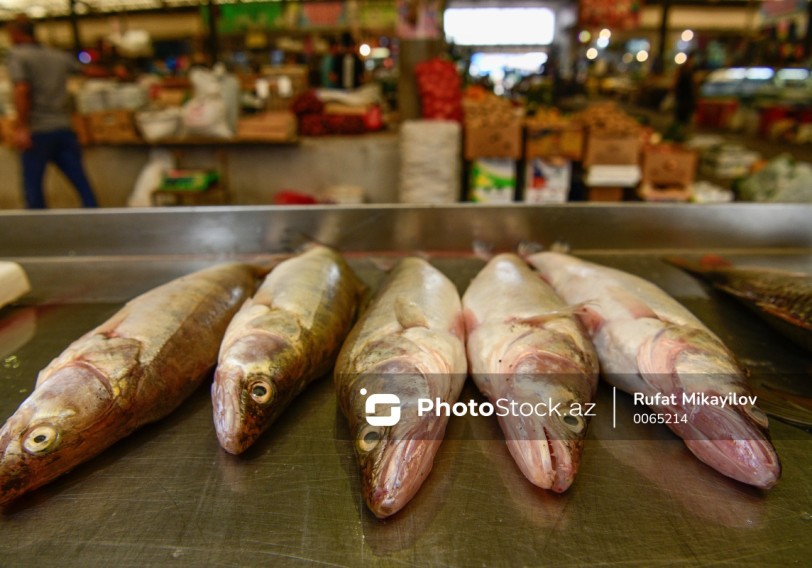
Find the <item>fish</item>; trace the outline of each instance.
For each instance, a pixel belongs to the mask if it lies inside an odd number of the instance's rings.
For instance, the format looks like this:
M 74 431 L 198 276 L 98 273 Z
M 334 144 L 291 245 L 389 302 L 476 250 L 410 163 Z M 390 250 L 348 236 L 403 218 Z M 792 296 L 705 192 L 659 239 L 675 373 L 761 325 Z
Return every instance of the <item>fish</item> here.
M 767 416 L 757 405 L 744 373 L 727 347 L 697 317 L 651 282 L 619 270 L 584 261 L 569 255 L 550 252 L 543 252 L 527 257 L 529 262 L 569 305 L 579 306 L 578 314 L 591 336 L 597 352 L 603 376 L 610 384 L 627 393 L 645 397 L 639 400 L 657 413 L 679 416 L 679 420 L 667 424 L 697 458 L 724 475 L 755 487 L 767 489 L 777 484 L 782 472 L 779 458 L 769 438 Z M 735 399 L 737 403 L 724 405 L 705 402 L 718 400 L 711 397 Z
M 330 248 L 318 245 L 299 255 L 282 262 L 271 271 L 252 298 L 245 303 L 229 325 L 221 346 L 211 391 L 215 429 L 220 444 L 227 452 L 237 455 L 249 448 L 297 396 L 313 381 L 330 373 L 340 348 L 353 323 L 363 289 L 361 283 L 339 253 Z
M 458 399 L 467 375 L 464 323 L 460 298 L 456 287 L 444 274 L 422 259 L 409 257 L 400 261 L 391 271 L 347 337 L 336 362 L 334 378 L 339 405 L 348 422 L 362 479 L 362 491 L 368 508 L 379 518 L 391 516 L 403 508 L 416 494 L 429 474 L 436 454 L 443 439 L 449 415 L 440 411 L 420 412 L 419 399 L 454 404 Z
M 219 346 L 229 321 L 254 290 L 256 269 L 240 262 L 213 266 L 168 282 L 131 300 L 109 319 L 72 343 L 38 374 L 35 388 L 0 429 L 0 504 L 5 505 L 25 493 L 44 485 L 101 452 L 145 424 L 159 420 L 172 412 L 199 386 L 215 363 Z
M 496 407 L 500 400 L 533 406 L 542 412 L 499 412 L 497 416 L 513 459 L 527 479 L 536 486 L 562 493 L 571 486 L 578 470 L 583 442 L 597 389 L 599 368 L 598 359 L 589 337 L 574 313 L 546 283 L 517 254 L 505 253 L 492 258 L 470 283 L 462 298 L 466 327 L 466 345 L 470 372 L 479 390 Z
M 668 257 L 664 260 L 711 284 L 714 288 L 734 297 L 750 308 L 781 334 L 805 349 L 812 351 L 812 274 L 802 273 L 762 267 L 737 267 L 722 257 L 707 254 L 696 263 L 676 257 Z

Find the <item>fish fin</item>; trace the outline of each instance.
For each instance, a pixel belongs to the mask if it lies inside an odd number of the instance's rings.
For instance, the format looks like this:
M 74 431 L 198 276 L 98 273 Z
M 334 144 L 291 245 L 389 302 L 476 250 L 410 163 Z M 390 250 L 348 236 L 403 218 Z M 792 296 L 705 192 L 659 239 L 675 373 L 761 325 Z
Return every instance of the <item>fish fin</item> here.
M 300 230 L 291 228 L 285 231 L 280 240 L 285 249 L 296 254 L 300 254 L 306 252 L 316 246 L 325 246 L 331 248 L 331 246 Z
M 618 301 L 624 305 L 629 312 L 635 319 L 648 318 L 658 319 L 657 315 L 650 306 L 641 300 L 636 296 L 628 292 L 625 288 L 613 287 L 611 290 L 613 295 Z
M 523 240 L 518 243 L 517 249 L 517 254 L 521 257 L 525 259 L 530 256 L 541 252 L 545 250 L 545 248 L 542 244 L 535 241 Z
M 697 261 L 692 261 L 685 258 L 669 256 L 663 258 L 664 261 L 697 276 L 710 279 L 713 272 L 720 269 L 730 268 L 734 265 L 723 257 L 716 255 L 705 255 Z
M 407 329 L 417 327 L 428 327 L 428 321 L 422 309 L 415 303 L 401 296 L 397 296 L 394 307 L 396 319 L 403 329 Z
M 575 312 L 581 322 L 586 329 L 590 336 L 593 336 L 604 326 L 605 320 L 602 315 L 589 306 L 589 301 L 578 305 L 578 309 Z
M 249 265 L 254 274 L 255 278 L 264 278 L 280 264 L 286 260 L 290 259 L 293 255 L 286 253 L 272 254 L 269 258 L 255 261 Z
M 382 272 L 390 272 L 400 261 L 402 257 L 380 257 L 376 256 L 374 257 L 368 257 L 367 260 L 374 268 Z
M 476 239 L 472 243 L 472 250 L 475 257 L 486 262 L 490 261 L 494 257 L 493 251 L 493 247 L 492 243 Z
M 562 253 L 563 254 L 569 254 L 571 251 L 571 246 L 568 242 L 557 240 L 553 242 L 550 248 L 550 252 Z
M 794 326 L 812 331 L 812 327 L 809 322 L 790 312 L 778 306 L 776 306 L 768 302 L 755 300 L 754 305 L 771 316 L 781 319 Z M 748 299 L 747 297 L 730 289 L 719 287 L 722 289 L 741 298 Z
M 713 270 L 723 268 L 729 268 L 734 265 L 726 259 L 717 255 L 704 255 L 699 261 L 700 268 L 706 270 Z

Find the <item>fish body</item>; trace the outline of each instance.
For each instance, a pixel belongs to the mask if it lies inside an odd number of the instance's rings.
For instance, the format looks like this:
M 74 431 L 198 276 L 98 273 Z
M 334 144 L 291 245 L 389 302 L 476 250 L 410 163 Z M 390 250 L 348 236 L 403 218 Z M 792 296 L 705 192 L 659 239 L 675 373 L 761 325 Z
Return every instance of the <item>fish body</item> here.
M 801 346 L 812 351 L 812 274 L 800 273 L 769 268 L 753 267 L 736 267 L 720 257 L 706 256 L 697 263 L 692 263 L 683 259 L 670 257 L 665 260 L 710 283 L 714 287 L 736 298 L 752 309 L 777 330 Z
M 419 413 L 418 398 L 454 403 L 458 398 L 467 374 L 461 302 L 456 287 L 443 274 L 426 262 L 417 258 L 406 258 L 395 267 L 384 282 L 370 305 L 351 331 L 338 357 L 334 376 L 339 404 L 348 421 L 361 471 L 364 497 L 370 510 L 381 519 L 396 513 L 415 495 L 430 472 L 435 455 L 443 438 L 449 416 L 434 412 Z
M 779 480 L 781 470 L 779 460 L 767 434 L 768 418 L 755 404 L 745 403 L 722 405 L 700 404 L 706 397 L 725 397 L 752 401 L 752 393 L 733 356 L 720 340 L 684 307 L 655 285 L 637 276 L 558 253 L 540 253 L 528 257 L 529 261 L 569 304 L 582 306 L 579 315 L 591 336 L 600 360 L 603 375 L 611 384 L 631 394 L 640 393 L 653 403 L 648 405 L 657 413 L 684 416 L 686 421 L 667 424 L 700 460 L 729 477 L 762 488 L 769 488 Z
M 541 413 L 519 412 L 498 416 L 510 452 L 523 474 L 535 485 L 561 493 L 571 485 L 577 472 L 591 404 L 596 393 L 599 370 L 597 356 L 584 328 L 555 292 L 516 254 L 502 254 L 493 258 L 472 281 L 463 297 L 467 336 L 467 351 L 470 371 L 479 390 L 496 406 L 498 400 L 509 400 L 539 408 Z
M 244 264 L 224 264 L 189 274 L 151 290 L 132 300 L 107 321 L 77 340 L 40 372 L 34 390 L 0 429 L 0 503 L 7 503 L 23 493 L 43 485 L 97 454 L 143 425 L 166 416 L 197 388 L 216 360 L 217 350 L 228 323 L 254 288 L 254 271 Z
M 221 347 L 212 389 L 213 413 L 215 428 L 221 446 L 230 453 L 239 454 L 247 449 L 310 382 L 329 373 L 343 341 L 353 322 L 362 286 L 351 269 L 338 253 L 324 246 L 317 246 L 304 253 L 281 263 L 266 277 L 253 298 L 246 302 L 229 325 Z

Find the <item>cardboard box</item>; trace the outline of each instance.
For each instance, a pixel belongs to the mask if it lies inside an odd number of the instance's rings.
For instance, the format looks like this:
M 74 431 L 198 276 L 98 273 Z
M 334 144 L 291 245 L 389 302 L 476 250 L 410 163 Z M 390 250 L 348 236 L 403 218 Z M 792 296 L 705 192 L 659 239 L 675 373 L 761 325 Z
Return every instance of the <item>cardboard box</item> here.
M 268 112 L 253 116 L 241 118 L 237 124 L 237 140 L 267 142 L 285 142 L 295 140 L 297 135 L 297 124 L 296 117 L 292 112 L 283 111 L 279 112 Z
M 677 186 L 670 187 L 666 186 L 653 186 L 647 183 L 642 183 L 638 191 L 638 195 L 643 201 L 664 202 L 686 202 L 691 200 L 693 195 L 693 185 Z
M 694 183 L 697 166 L 698 156 L 694 151 L 672 145 L 651 146 L 643 151 L 642 182 L 654 187 L 686 187 Z
M 470 179 L 469 200 L 478 203 L 512 203 L 516 185 L 515 164 L 510 158 L 493 158 L 491 159 L 475 159 L 472 163 L 470 173 Z
M 498 124 L 491 122 L 469 121 L 465 122 L 464 143 L 464 155 L 466 160 L 473 160 L 479 158 L 509 158 L 517 161 L 522 155 L 522 123 L 520 118 L 513 118 L 509 121 Z
M 616 202 L 623 201 L 624 191 L 622 187 L 588 187 L 588 201 L 605 202 Z
M 74 113 L 71 118 L 72 129 L 74 130 L 78 140 L 81 145 L 87 145 L 93 142 L 92 132 L 89 126 L 85 116 L 77 113 Z
M 528 124 L 526 134 L 525 157 L 529 159 L 538 158 L 552 158 L 559 157 L 580 162 L 583 156 L 584 130 L 580 125 L 542 127 Z
M 567 201 L 570 190 L 572 163 L 567 160 L 556 158 L 545 160 L 534 158 L 527 161 L 524 203 L 562 203 Z
M 585 153 L 583 161 L 586 167 L 593 165 L 636 165 L 640 163 L 640 155 L 641 143 L 639 132 L 621 134 L 621 133 L 597 130 L 590 130 L 588 135 Z
M 89 128 L 92 133 L 93 142 L 97 144 L 101 144 L 112 143 L 110 144 L 140 142 L 141 139 L 136 129 L 132 112 L 125 110 L 116 110 L 91 113 L 85 116 Z

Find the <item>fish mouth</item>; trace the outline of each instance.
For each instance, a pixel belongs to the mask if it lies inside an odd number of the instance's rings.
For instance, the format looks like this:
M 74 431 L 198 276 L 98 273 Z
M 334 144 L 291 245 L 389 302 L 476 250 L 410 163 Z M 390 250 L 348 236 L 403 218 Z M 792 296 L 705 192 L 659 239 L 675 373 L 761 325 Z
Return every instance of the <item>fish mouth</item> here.
M 363 484 L 365 499 L 370 510 L 379 518 L 386 518 L 398 512 L 416 495 L 432 469 L 435 456 L 443 440 L 448 417 L 429 415 L 409 427 L 403 428 L 402 424 L 378 433 L 383 435 L 377 447 L 361 457 L 363 476 Z
M 376 475 L 364 478 L 364 491 L 368 508 L 379 518 L 386 518 L 398 512 L 415 496 L 432 469 L 433 461 L 442 439 L 411 439 L 389 440 L 379 463 Z
M 549 417 L 523 417 L 508 416 L 499 418 L 499 422 L 505 436 L 508 449 L 522 473 L 530 482 L 539 487 L 561 493 L 567 490 L 573 482 L 578 470 L 583 443 L 580 437 L 573 438 L 572 434 L 564 432 L 555 422 L 559 418 Z
M 262 432 L 262 428 L 255 414 L 246 412 L 246 405 L 251 401 L 245 401 L 245 390 L 243 386 L 243 372 L 237 369 L 217 369 L 212 387 L 213 420 L 217 437 L 222 448 L 229 453 L 237 455 L 242 453 L 253 444 Z
M 704 405 L 692 409 L 690 422 L 675 428 L 693 454 L 704 463 L 733 479 L 763 489 L 769 489 L 777 483 L 781 474 L 781 466 L 777 453 L 761 429 L 745 412 L 734 407 L 722 408 Z

